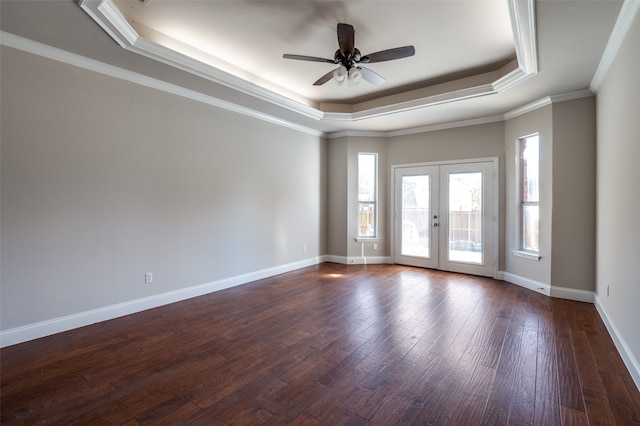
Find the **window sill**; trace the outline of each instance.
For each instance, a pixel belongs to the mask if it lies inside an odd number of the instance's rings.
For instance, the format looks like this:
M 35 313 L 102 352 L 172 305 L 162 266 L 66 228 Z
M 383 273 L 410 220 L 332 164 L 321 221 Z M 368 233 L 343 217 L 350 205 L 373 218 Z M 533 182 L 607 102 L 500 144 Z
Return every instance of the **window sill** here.
M 354 240 L 358 243 L 375 243 L 379 242 L 380 239 L 377 237 L 358 237 Z
M 511 253 L 515 256 L 531 260 L 538 261 L 542 258 L 541 257 L 538 253 L 525 251 L 515 250 Z

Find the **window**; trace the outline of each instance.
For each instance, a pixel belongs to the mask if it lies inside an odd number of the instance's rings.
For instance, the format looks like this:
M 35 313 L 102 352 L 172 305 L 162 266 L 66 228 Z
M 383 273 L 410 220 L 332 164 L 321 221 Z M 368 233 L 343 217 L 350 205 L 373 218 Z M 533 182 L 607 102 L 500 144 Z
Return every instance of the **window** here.
M 376 216 L 377 204 L 377 154 L 373 153 L 358 153 L 358 237 L 368 237 L 373 238 L 377 236 Z
M 533 135 L 528 137 L 519 139 L 519 160 L 520 170 L 519 177 L 520 219 L 520 250 L 526 252 L 539 253 L 539 195 L 540 191 L 539 186 L 539 135 Z

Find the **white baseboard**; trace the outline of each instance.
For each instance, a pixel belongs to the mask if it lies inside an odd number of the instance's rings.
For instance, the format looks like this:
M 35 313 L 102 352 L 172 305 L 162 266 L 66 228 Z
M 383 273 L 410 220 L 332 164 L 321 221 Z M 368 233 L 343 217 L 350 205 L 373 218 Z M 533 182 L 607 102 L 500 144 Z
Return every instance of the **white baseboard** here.
M 592 291 L 588 291 L 561 287 L 551 286 L 551 297 L 559 298 L 577 301 L 590 303 L 594 303 L 595 293 Z
M 600 302 L 600 301 L 596 294 L 594 298 L 594 304 L 612 338 L 614 343 L 638 389 L 640 392 L 640 362 L 634 356 L 632 352 L 616 326 L 607 313 L 604 307 Z
M 134 300 L 79 313 L 5 330 L 0 333 L 0 347 L 5 347 L 77 328 L 112 319 L 172 303 L 203 295 L 294 270 L 318 264 L 322 261 L 320 257 L 315 257 L 310 259 L 278 266 L 220 280 Z
M 324 255 L 320 257 L 320 262 L 326 262 L 342 264 L 347 264 L 347 258 L 342 256 L 330 255 Z
M 542 283 L 523 277 L 507 272 L 501 271 L 497 275 L 503 277 L 503 280 L 542 294 L 549 296 L 551 295 L 551 286 L 547 284 Z
M 392 262 L 390 257 L 386 256 L 351 257 L 330 255 L 326 255 L 321 257 L 321 262 L 329 262 L 343 264 L 347 265 L 366 264 L 391 264 Z
M 551 297 L 559 298 L 590 303 L 594 303 L 594 299 L 595 293 L 591 291 L 580 290 L 554 286 L 542 283 L 510 273 L 502 271 L 498 271 L 497 278 L 506 281 Z
M 393 262 L 390 256 L 376 256 L 374 257 L 367 257 L 367 262 L 370 264 L 393 264 Z

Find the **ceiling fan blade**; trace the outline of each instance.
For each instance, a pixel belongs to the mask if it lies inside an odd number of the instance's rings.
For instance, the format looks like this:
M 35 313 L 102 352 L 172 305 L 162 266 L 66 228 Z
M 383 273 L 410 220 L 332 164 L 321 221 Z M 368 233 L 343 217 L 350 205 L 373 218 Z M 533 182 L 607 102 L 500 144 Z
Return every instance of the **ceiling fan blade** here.
M 412 56 L 415 54 L 415 50 L 414 46 L 403 46 L 405 47 L 400 47 L 381 51 L 369 54 L 362 57 L 360 61 L 362 63 L 370 63 L 387 61 L 392 60 L 399 59 Z
M 330 59 L 302 55 L 288 54 L 284 54 L 282 58 L 289 59 L 299 60 L 306 61 L 319 62 L 330 63 L 334 64 L 335 62 L 334 60 Z
M 381 76 L 375 72 L 367 68 L 361 67 L 357 67 L 360 71 L 362 75 L 362 78 L 370 83 L 375 84 L 380 84 L 386 81 L 385 80 L 382 76 Z
M 315 82 L 314 81 L 313 85 L 316 86 L 322 85 L 329 81 L 333 78 L 333 74 L 335 70 L 333 70 L 324 75 Z
M 341 52 L 346 56 L 352 57 L 354 53 L 355 47 L 355 32 L 353 26 L 347 24 L 341 23 L 337 23 L 337 34 L 339 47 Z

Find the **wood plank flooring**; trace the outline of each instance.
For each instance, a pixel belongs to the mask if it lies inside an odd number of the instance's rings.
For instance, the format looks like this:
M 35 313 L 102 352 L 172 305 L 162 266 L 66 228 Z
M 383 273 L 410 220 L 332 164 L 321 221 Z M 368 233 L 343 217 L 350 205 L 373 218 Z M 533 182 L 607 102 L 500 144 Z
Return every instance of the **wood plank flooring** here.
M 11 347 L 1 349 L 1 424 L 106 425 L 178 424 L 407 425 L 640 425 L 640 396 L 593 305 L 550 298 L 510 284 L 490 279 L 391 265 L 349 266 L 327 263 Z

